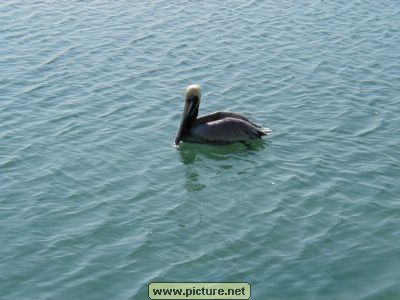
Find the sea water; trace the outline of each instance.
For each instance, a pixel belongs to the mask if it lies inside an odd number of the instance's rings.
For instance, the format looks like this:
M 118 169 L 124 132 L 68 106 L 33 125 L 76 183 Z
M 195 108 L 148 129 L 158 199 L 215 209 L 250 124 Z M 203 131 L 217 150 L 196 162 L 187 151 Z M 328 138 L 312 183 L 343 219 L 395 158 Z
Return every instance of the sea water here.
M 252 299 L 333 299 L 400 299 L 400 6 L 398 1 L 315 1 L 255 1 L 38 1 L 4 0 L 0 4 L 0 299 L 147 299 L 149 282 L 165 281 L 250 282 Z M 173 143 L 183 109 L 183 95 L 186 85 L 199 83 L 203 90 L 200 114 L 221 110 L 240 112 L 255 122 L 272 129 L 272 135 L 248 147 L 240 144 L 225 146 L 183 144 L 174 149 Z

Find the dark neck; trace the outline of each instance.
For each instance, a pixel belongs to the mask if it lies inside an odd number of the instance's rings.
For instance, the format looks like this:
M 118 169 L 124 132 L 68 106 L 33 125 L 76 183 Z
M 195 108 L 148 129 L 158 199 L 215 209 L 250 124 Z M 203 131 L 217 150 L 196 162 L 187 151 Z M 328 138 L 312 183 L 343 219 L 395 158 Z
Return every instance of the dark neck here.
M 191 127 L 195 122 L 197 118 L 198 114 L 198 106 L 188 117 L 187 121 L 187 125 L 186 129 L 189 130 L 190 130 Z
M 199 107 L 195 107 L 197 108 L 195 109 L 189 113 L 188 118 L 187 116 L 186 122 L 185 131 L 189 131 L 190 129 L 196 121 L 199 113 Z

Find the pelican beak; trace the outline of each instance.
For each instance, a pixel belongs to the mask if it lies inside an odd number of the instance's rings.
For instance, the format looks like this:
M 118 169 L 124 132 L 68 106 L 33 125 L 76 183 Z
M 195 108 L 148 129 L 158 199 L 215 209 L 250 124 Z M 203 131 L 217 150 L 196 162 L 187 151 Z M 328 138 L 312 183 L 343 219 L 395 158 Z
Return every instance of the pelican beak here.
M 181 140 L 182 132 L 183 130 L 186 126 L 188 117 L 191 110 L 192 110 L 193 102 L 187 102 L 186 100 L 184 108 L 180 125 L 175 139 L 175 145 L 177 146 Z

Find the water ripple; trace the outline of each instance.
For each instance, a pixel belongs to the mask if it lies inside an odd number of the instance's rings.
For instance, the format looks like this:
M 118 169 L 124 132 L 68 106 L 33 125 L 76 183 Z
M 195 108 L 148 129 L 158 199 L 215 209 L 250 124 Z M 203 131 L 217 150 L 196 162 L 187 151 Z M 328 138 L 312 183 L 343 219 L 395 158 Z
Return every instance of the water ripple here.
M 2 297 L 13 299 L 36 298 L 40 299 L 93 298 L 145 299 L 150 281 L 247 281 L 251 283 L 253 299 L 396 299 L 400 266 L 398 262 L 399 180 L 399 44 L 400 11 L 393 1 L 323 1 L 287 2 L 254 0 L 246 3 L 195 2 L 187 0 L 146 3 L 90 1 L 80 3 L 7 0 L 0 4 L 0 190 L 0 255 Z M 183 144 L 177 150 L 172 144 L 182 112 L 184 87 L 195 82 L 203 86 L 201 114 L 219 110 L 237 111 L 273 129 L 271 137 L 249 149 L 243 145 L 216 146 Z

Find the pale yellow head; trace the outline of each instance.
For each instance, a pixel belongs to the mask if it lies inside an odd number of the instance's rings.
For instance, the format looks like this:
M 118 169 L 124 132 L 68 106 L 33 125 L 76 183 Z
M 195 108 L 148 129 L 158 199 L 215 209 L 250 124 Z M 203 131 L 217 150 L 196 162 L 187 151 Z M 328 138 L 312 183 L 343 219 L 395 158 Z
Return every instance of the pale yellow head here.
M 185 96 L 185 101 L 189 101 L 192 97 L 192 99 L 196 97 L 197 97 L 199 101 L 201 98 L 201 89 L 200 85 L 195 84 L 191 84 L 193 85 L 189 85 L 186 89 Z

